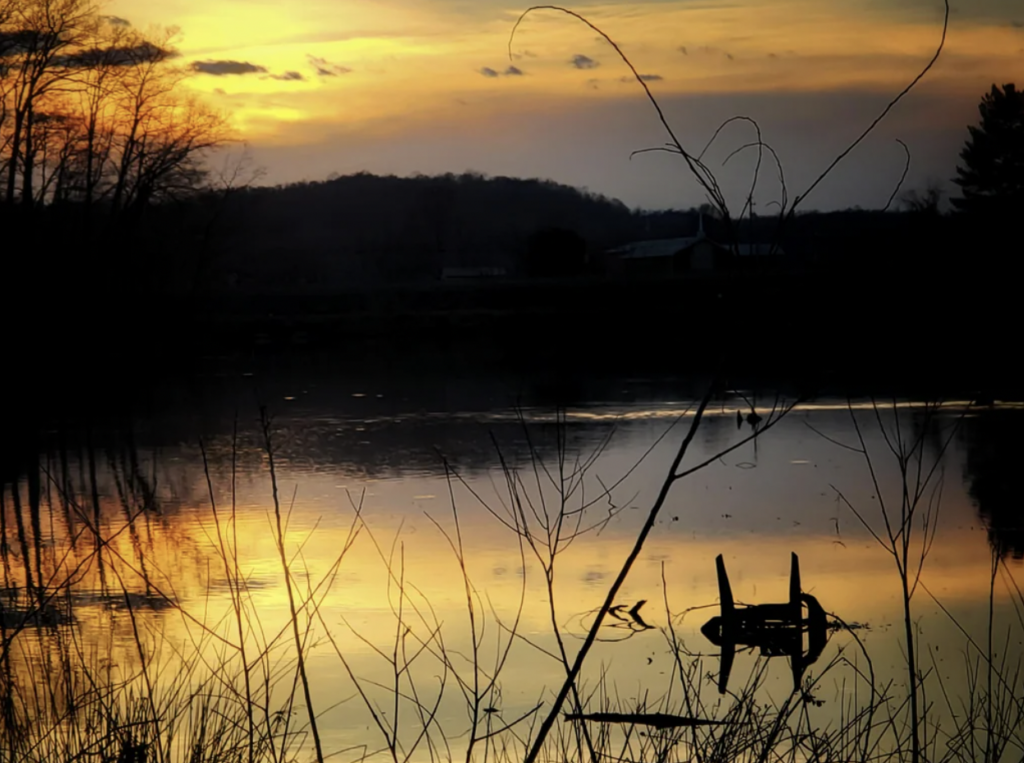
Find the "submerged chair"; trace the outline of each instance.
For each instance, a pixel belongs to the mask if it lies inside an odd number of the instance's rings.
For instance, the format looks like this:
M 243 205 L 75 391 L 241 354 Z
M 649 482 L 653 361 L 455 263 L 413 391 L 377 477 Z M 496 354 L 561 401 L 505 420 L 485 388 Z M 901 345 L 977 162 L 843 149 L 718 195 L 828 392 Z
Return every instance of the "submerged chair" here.
M 827 641 L 827 625 L 825 612 L 815 597 L 801 591 L 798 555 L 792 552 L 789 602 L 753 605 L 735 605 L 722 554 L 717 556 L 716 563 L 720 602 L 720 615 L 713 617 L 701 627 L 702 635 L 721 649 L 721 666 L 718 687 L 721 694 L 725 693 L 737 648 L 760 648 L 762 657 L 786 656 L 790 658 L 795 690 L 799 688 L 804 671 L 819 658 Z M 804 633 L 808 636 L 808 649 L 804 650 Z

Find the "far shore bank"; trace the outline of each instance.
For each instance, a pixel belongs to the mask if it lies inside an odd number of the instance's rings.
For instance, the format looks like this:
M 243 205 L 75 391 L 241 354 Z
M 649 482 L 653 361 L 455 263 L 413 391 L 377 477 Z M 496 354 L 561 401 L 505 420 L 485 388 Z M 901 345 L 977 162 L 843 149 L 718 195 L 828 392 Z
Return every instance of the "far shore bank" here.
M 340 290 L 309 288 L 301 292 L 163 295 L 127 302 L 112 296 L 58 302 L 45 321 L 37 314 L 18 313 L 8 354 L 17 399 L 74 399 L 79 390 L 133 390 L 209 373 L 241 373 L 258 365 L 291 366 L 345 360 L 338 372 L 437 373 L 468 377 L 481 374 L 583 377 L 720 375 L 788 382 L 807 389 L 903 391 L 1023 396 L 1022 374 L 1011 344 L 1017 310 L 1010 283 L 921 276 L 917 281 L 864 272 L 844 276 L 761 274 L 744 278 L 576 279 L 423 284 Z

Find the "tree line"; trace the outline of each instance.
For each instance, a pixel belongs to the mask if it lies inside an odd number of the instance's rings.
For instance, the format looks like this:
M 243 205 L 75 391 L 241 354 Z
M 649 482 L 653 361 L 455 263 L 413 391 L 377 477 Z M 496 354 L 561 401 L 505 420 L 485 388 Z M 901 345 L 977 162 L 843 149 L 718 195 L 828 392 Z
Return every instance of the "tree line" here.
M 690 235 L 696 230 L 696 211 L 632 211 L 616 200 L 548 181 L 485 177 L 475 173 L 411 178 L 380 177 L 364 173 L 322 182 L 235 190 L 235 179 L 217 179 L 210 173 L 209 154 L 232 139 L 227 118 L 181 86 L 190 72 L 175 49 L 175 28 L 137 29 L 124 19 L 103 14 L 91 0 L 0 0 L 0 217 L 7 242 L 32 240 L 33 264 L 16 249 L 1 263 L 9 279 L 34 280 L 56 270 L 75 288 L 87 283 L 188 288 L 233 283 L 337 286 L 436 279 L 445 267 L 488 267 L 525 275 L 561 275 L 586 271 L 593 254 L 629 241 Z M 934 190 L 904 198 L 911 215 L 899 220 L 872 211 L 797 215 L 782 246 L 806 261 L 824 256 L 843 266 L 869 265 L 880 257 L 910 262 L 907 254 L 951 245 L 954 231 L 1006 231 L 1005 224 L 1023 204 L 1022 94 L 1011 85 L 993 88 L 981 101 L 981 124 L 971 130 L 956 180 L 963 194 L 953 202 L 961 214 L 958 222 L 937 222 L 939 197 Z M 762 241 L 773 234 L 767 217 L 741 225 L 743 236 Z M 707 220 L 708 233 L 716 236 L 715 221 Z
M 224 143 L 229 133 L 226 118 L 179 87 L 188 71 L 178 64 L 174 43 L 176 29 L 159 29 L 143 32 L 118 17 L 104 15 L 88 0 L 0 0 L 0 193 L 5 204 L 25 208 L 79 204 L 87 221 L 99 207 L 108 215 L 137 217 L 148 204 L 190 194 L 202 183 L 204 153 Z

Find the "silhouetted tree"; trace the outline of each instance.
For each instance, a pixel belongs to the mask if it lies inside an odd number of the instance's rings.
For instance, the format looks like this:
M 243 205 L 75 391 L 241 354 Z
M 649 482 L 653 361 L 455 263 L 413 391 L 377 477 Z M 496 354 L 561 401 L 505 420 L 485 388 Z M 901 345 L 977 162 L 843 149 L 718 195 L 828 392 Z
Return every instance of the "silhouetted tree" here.
M 0 15 L 0 93 L 4 101 L 0 127 L 6 134 L 0 142 L 6 150 L 3 165 L 6 176 L 4 196 L 7 203 L 13 203 L 17 197 L 19 177 L 21 181 L 20 199 L 27 207 L 33 200 L 34 161 L 36 157 L 34 122 L 41 105 L 51 98 L 75 72 L 68 54 L 82 46 L 88 21 L 96 13 L 87 0 L 7 0 Z
M 936 183 L 929 183 L 923 191 L 912 189 L 903 194 L 900 199 L 900 204 L 903 209 L 916 214 L 925 214 L 936 217 L 940 212 L 940 206 L 944 193 L 941 187 Z
M 960 154 L 963 164 L 957 168 L 957 177 L 953 180 L 962 190 L 962 197 L 952 199 L 952 204 L 959 211 L 992 220 L 1001 219 L 1008 220 L 1010 215 L 1019 215 L 1024 206 L 1024 92 L 1017 91 L 1014 84 L 1007 84 L 1000 88 L 993 84 L 991 91 L 982 98 L 979 107 L 981 117 L 980 126 L 968 126 L 970 136 Z
M 148 203 L 197 191 L 202 185 L 206 152 L 227 140 L 226 118 L 196 100 L 183 95 L 180 85 L 187 72 L 175 64 L 174 29 L 147 35 L 99 14 L 90 0 L 0 0 L 0 200 L 25 206 L 80 202 L 87 211 L 101 201 L 116 215 L 135 218 Z

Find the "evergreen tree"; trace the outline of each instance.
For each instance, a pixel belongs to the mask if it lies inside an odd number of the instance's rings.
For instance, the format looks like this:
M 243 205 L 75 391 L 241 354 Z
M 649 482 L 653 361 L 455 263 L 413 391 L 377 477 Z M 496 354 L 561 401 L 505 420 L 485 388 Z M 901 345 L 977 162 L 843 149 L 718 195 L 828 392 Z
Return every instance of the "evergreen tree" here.
M 1017 91 L 1014 84 L 1007 84 L 1000 88 L 994 85 L 989 93 L 983 96 L 979 106 L 981 121 L 979 126 L 969 126 L 970 136 L 960 154 L 962 165 L 957 167 L 957 177 L 953 180 L 961 189 L 963 197 L 950 199 L 958 211 L 991 219 L 1001 219 L 1007 223 L 1024 213 L 1024 92 Z

